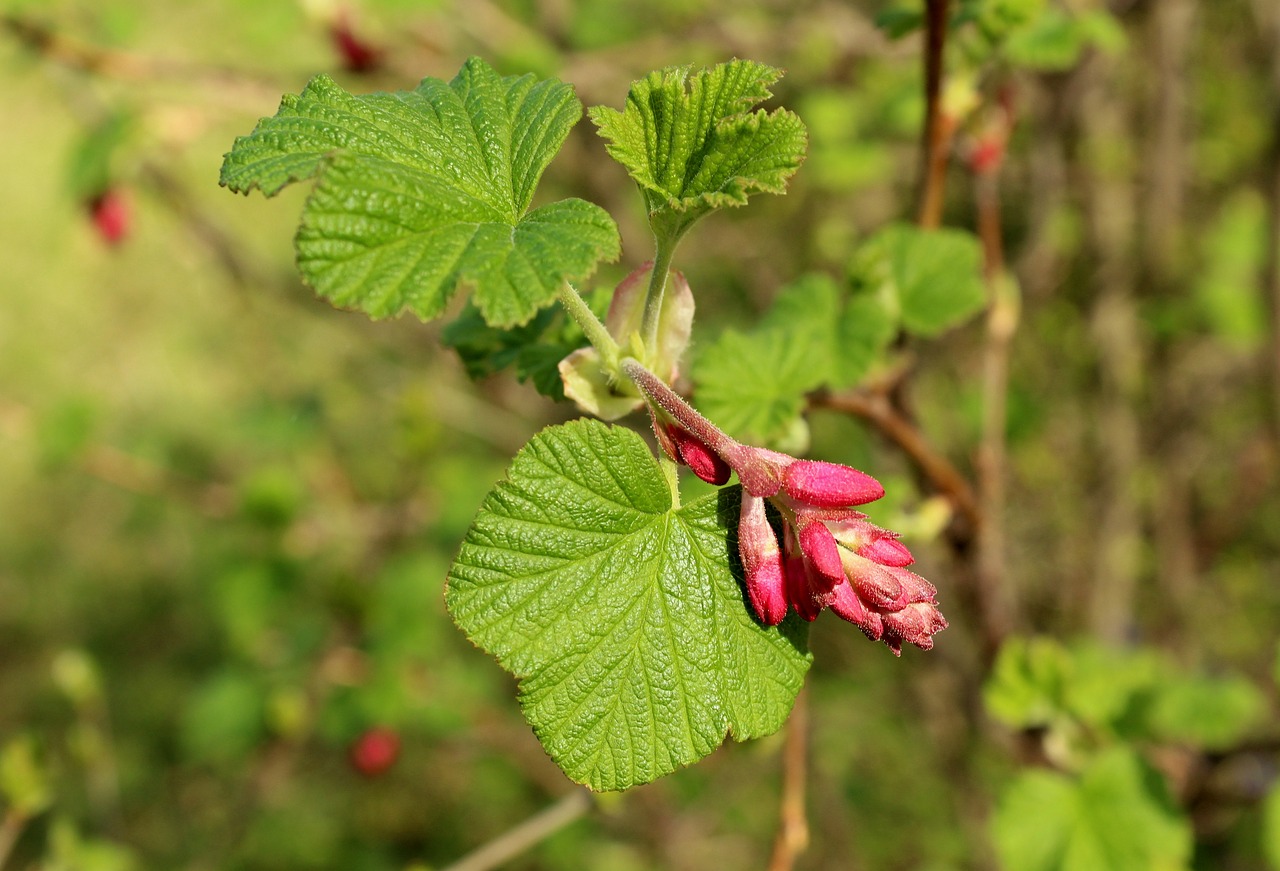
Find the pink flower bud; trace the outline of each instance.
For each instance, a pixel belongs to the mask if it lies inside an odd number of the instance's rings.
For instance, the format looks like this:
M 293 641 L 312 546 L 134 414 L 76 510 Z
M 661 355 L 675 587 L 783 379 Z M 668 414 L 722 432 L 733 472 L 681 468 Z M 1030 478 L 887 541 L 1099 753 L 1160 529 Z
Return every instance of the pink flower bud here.
M 857 548 L 857 553 L 861 556 L 886 566 L 903 567 L 914 563 L 914 558 L 907 548 L 890 535 L 885 535 Z
M 787 614 L 787 601 L 783 562 L 776 535 L 768 520 L 763 499 L 752 496 L 743 490 L 738 532 L 739 553 L 746 582 L 748 597 L 759 619 L 767 626 L 777 625 Z
M 697 476 L 708 483 L 719 486 L 727 482 L 731 473 L 730 466 L 705 444 L 687 431 L 677 426 L 672 426 L 669 432 L 679 452 L 679 459 L 690 467 Z
M 907 601 L 901 581 L 886 568 L 870 560 L 848 551 L 842 551 L 841 555 L 844 571 L 855 593 L 870 607 L 881 609 L 901 608 Z
M 884 624 L 880 615 L 870 610 L 859 598 L 849 584 L 843 584 L 834 589 L 835 596 L 831 604 L 832 610 L 843 619 L 857 626 L 873 641 L 879 641 L 884 633 Z
M 885 614 L 883 618 L 885 629 L 884 641 L 896 655 L 900 655 L 901 645 L 904 641 L 925 650 L 933 649 L 932 635 L 946 628 L 948 623 L 934 604 L 929 602 L 912 603 L 897 611 Z
M 653 407 L 646 405 L 649 413 L 654 434 L 659 446 L 671 460 L 678 463 L 682 462 L 677 444 L 673 435 L 674 425 L 661 420 Z
M 825 593 L 846 580 L 838 545 L 829 528 L 823 522 L 808 522 L 799 529 L 798 538 L 801 551 L 813 569 L 812 579 L 818 586 L 815 592 Z
M 810 579 L 811 573 L 809 566 L 803 558 L 798 555 L 789 557 L 785 563 L 786 596 L 791 605 L 802 618 L 811 622 L 815 620 L 823 608 L 823 603 L 814 593 Z
M 822 508 L 837 508 L 868 503 L 880 498 L 885 494 L 882 485 L 869 475 L 847 466 L 819 461 L 797 460 L 788 465 L 783 472 L 783 487 L 789 496 L 801 503 Z

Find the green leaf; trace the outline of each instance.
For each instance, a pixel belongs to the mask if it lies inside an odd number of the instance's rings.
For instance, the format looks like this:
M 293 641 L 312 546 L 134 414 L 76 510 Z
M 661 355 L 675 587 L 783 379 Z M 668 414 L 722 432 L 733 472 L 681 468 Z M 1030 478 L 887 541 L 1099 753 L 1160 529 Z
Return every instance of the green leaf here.
M 557 367 L 561 360 L 585 342 L 579 330 L 575 330 L 571 340 L 561 311 L 555 308 L 545 309 L 524 325 L 505 330 L 488 326 L 475 306 L 469 302 L 457 319 L 447 325 L 442 332 L 442 343 L 457 352 L 470 378 L 480 379 L 512 366 L 519 381 L 532 380 L 538 392 L 558 401 L 564 399 L 563 385 Z
M 413 91 L 352 96 L 321 74 L 297 96 L 286 95 L 276 116 L 262 119 L 250 135 L 238 138 L 222 165 L 221 184 L 242 193 L 257 187 L 270 197 L 289 183 L 318 176 L 316 187 L 305 205 L 296 241 L 299 267 L 307 281 L 334 304 L 356 307 L 374 317 L 393 316 L 407 309 L 426 320 L 439 316 L 460 283 L 474 290 L 474 301 L 488 323 L 501 326 L 524 323 L 553 299 L 561 282 L 585 279 L 602 259 L 616 258 L 620 248 L 615 224 L 601 208 L 578 199 L 561 200 L 527 212 L 539 178 L 582 112 L 569 84 L 527 76 L 502 78 L 479 58 L 471 58 L 450 83 L 427 77 Z
M 1280 783 L 1276 783 L 1263 803 L 1263 850 L 1272 868 L 1280 871 Z
M 1062 860 L 1065 853 L 1078 803 L 1078 786 L 1067 776 L 1050 771 L 1032 770 L 1020 775 L 1002 794 L 991 822 L 992 838 L 1003 867 L 1020 871 L 1057 871 L 1063 867 Z
M 809 663 L 803 622 L 794 618 L 771 630 L 760 626 L 749 611 L 735 562 L 736 487 L 675 509 L 667 480 L 643 440 L 632 431 L 585 420 L 545 429 L 517 454 L 506 476 L 485 499 L 450 572 L 445 604 L 467 635 L 520 679 L 523 712 L 549 754 L 572 779 L 599 790 L 617 790 L 653 780 L 709 754 L 728 733 L 739 741 L 772 733 L 784 723 Z
M 951 229 L 925 230 L 907 224 L 894 224 L 879 232 L 865 243 L 856 256 L 856 269 L 864 273 L 879 267 L 877 275 L 888 283 L 900 306 L 903 327 L 918 335 L 933 336 L 962 323 L 985 306 L 987 295 L 981 272 L 982 252 L 977 238 L 970 233 Z
M 776 444 L 788 435 L 803 409 L 805 394 L 825 384 L 837 388 L 854 385 L 865 375 L 892 338 L 897 322 L 878 296 L 856 292 L 847 299 L 839 286 L 831 278 L 813 273 L 783 288 L 759 327 L 748 334 L 728 329 L 698 356 L 694 369 L 699 409 L 733 436 L 754 442 Z
M 1189 743 L 1208 750 L 1218 750 L 1233 746 L 1262 716 L 1266 707 L 1265 697 L 1252 683 L 1241 677 L 1196 677 L 1174 677 L 1159 685 L 1158 692 L 1147 715 L 1151 730 L 1160 738 Z
M 1117 748 L 1097 756 L 1076 780 L 1060 774 L 1041 771 L 1025 772 L 1004 792 L 992 822 L 993 839 L 1003 867 L 1025 871 L 1177 871 L 1188 867 L 1192 844 L 1190 825 L 1175 809 L 1158 775 L 1127 749 Z
M 1000 649 L 991 675 L 983 689 L 984 703 L 994 717 L 1012 727 L 1023 728 L 1047 725 L 1064 712 L 1064 697 L 1071 666 L 1070 656 L 1060 643 L 1051 639 L 1014 637 L 1005 642 Z
M 609 153 L 626 168 L 644 195 L 651 222 L 660 239 L 676 239 L 698 218 L 720 207 L 744 205 L 752 192 L 783 193 L 786 181 L 802 163 L 806 144 L 806 131 L 798 116 L 786 110 L 749 110 L 772 95 L 767 88 L 782 75 L 779 70 L 758 62 L 735 60 L 690 75 L 690 67 L 674 67 L 656 71 L 633 83 L 622 111 L 602 106 L 592 107 L 588 113 L 606 142 Z

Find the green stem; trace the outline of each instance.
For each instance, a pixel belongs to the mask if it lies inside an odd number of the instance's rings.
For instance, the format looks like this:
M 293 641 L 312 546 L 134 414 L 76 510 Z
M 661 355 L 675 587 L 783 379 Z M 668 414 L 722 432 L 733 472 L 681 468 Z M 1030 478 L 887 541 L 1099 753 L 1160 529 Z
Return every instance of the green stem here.
M 655 253 L 643 314 L 641 336 L 645 351 L 651 360 L 656 357 L 661 312 L 669 271 L 680 236 L 667 236 L 657 235 Z
M 658 450 L 658 459 L 660 467 L 666 479 L 671 493 L 673 508 L 678 510 L 681 506 L 679 487 L 678 464 L 663 451 Z
M 602 355 L 606 369 L 612 373 L 617 370 L 620 353 L 619 347 L 604 325 L 573 286 L 567 282 L 563 282 L 557 291 L 560 302 L 582 329 L 591 345 Z

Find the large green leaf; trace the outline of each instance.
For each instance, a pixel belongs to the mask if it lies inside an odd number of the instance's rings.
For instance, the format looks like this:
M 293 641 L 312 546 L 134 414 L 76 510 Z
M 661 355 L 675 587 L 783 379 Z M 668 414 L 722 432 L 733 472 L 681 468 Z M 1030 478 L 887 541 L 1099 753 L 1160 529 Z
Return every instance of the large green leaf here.
M 677 236 L 699 217 L 719 207 L 743 205 L 752 192 L 783 193 L 786 181 L 802 162 L 806 146 L 806 128 L 795 114 L 785 110 L 749 110 L 770 96 L 769 86 L 781 76 L 781 71 L 761 63 L 737 59 L 690 75 L 690 67 L 674 67 L 656 71 L 633 83 L 622 111 L 597 105 L 588 112 L 607 143 L 608 152 L 626 168 L 643 192 L 655 231 Z
M 523 712 L 549 754 L 570 777 L 597 790 L 617 790 L 650 781 L 709 754 L 729 734 L 739 741 L 772 733 L 785 722 L 808 665 L 804 625 L 794 617 L 775 629 L 761 627 L 747 606 L 735 559 L 736 487 L 675 509 L 667 480 L 643 440 L 632 431 L 592 421 L 579 421 L 544 430 L 518 453 L 506 475 L 485 500 L 450 571 L 445 602 L 460 628 L 520 679 Z
M 321 74 L 297 96 L 286 95 L 276 116 L 262 119 L 250 135 L 238 138 L 222 165 L 221 184 L 242 193 L 257 187 L 270 197 L 291 182 L 320 176 L 305 207 L 297 239 L 299 269 L 317 291 L 337 304 L 356 307 L 377 318 L 408 310 L 427 320 L 439 315 L 460 283 L 474 290 L 474 301 L 488 323 L 504 327 L 525 322 L 554 298 L 560 283 L 586 278 L 601 260 L 618 256 L 617 226 L 601 208 L 572 198 L 527 211 L 540 176 L 583 111 L 570 86 L 555 80 L 537 80 L 531 75 L 503 78 L 481 60 L 472 57 L 450 83 L 427 77 L 413 91 L 352 96 Z
M 1020 871 L 1181 871 L 1188 867 L 1193 839 L 1188 821 L 1175 810 L 1157 774 L 1128 749 L 1116 748 L 1097 756 L 1077 779 L 1044 771 L 1029 771 L 1020 776 L 1003 794 L 992 823 L 994 841 L 1003 867 Z

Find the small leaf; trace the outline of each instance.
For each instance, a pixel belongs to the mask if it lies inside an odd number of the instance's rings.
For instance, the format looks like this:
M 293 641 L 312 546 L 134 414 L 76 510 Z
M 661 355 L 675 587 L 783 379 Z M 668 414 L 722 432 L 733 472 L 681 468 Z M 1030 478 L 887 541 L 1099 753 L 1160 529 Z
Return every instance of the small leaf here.
M 857 256 L 859 268 L 865 270 L 878 261 L 888 268 L 884 276 L 891 282 L 900 305 L 903 327 L 918 335 L 933 336 L 962 323 L 983 308 L 986 302 L 986 288 L 981 274 L 982 252 L 977 238 L 966 232 L 951 229 L 925 230 L 905 224 L 894 224 L 881 231 L 867 241 Z
M 838 388 L 856 384 L 864 376 L 892 338 L 896 322 L 877 295 L 856 292 L 846 299 L 839 286 L 828 277 L 812 273 L 783 288 L 758 328 L 746 334 L 728 329 L 699 355 L 694 371 L 699 406 L 703 413 L 733 435 L 749 441 L 780 445 L 803 411 L 805 394 L 825 384 Z
M 1265 697 L 1251 682 L 1241 677 L 1198 677 L 1173 677 L 1159 685 L 1157 694 L 1147 715 L 1152 730 L 1160 738 L 1185 742 L 1210 750 L 1219 750 L 1232 746 L 1260 719 L 1266 708 Z
M 1064 696 L 1071 669 L 1070 655 L 1061 644 L 1050 638 L 1015 638 L 1008 639 L 1001 647 L 991 674 L 983 689 L 984 703 L 993 716 L 1005 724 L 1017 728 L 1046 726 L 1064 711 Z
M 527 211 L 539 178 L 582 112 L 569 84 L 527 76 L 502 78 L 479 58 L 471 58 L 450 83 L 425 78 L 414 91 L 352 96 L 321 74 L 297 96 L 286 95 L 276 116 L 264 118 L 250 135 L 238 138 L 222 165 L 221 184 L 241 193 L 257 187 L 270 197 L 291 182 L 320 176 L 305 207 L 297 239 L 299 269 L 313 288 L 336 304 L 354 306 L 376 318 L 409 310 L 425 320 L 439 316 L 460 283 L 473 289 L 475 303 L 487 322 L 500 327 L 524 323 L 553 299 L 561 282 L 585 278 L 601 260 L 618 256 L 617 226 L 601 208 L 572 198 Z
M 1003 794 L 992 822 L 993 839 L 1003 867 L 1025 871 L 1177 871 L 1188 867 L 1192 844 L 1190 825 L 1175 809 L 1158 775 L 1128 749 L 1116 748 L 1094 758 L 1077 781 L 1060 774 L 1041 771 L 1025 772 Z
M 655 232 L 670 239 L 678 238 L 696 219 L 719 207 L 745 205 L 749 194 L 757 192 L 783 193 L 786 181 L 802 163 L 806 144 L 805 126 L 795 114 L 781 109 L 770 112 L 749 109 L 772 96 L 767 87 L 781 77 L 781 71 L 760 63 L 737 59 L 690 75 L 690 67 L 674 67 L 656 71 L 633 83 L 622 111 L 602 106 L 592 107 L 588 113 L 607 143 L 607 149 L 641 187 Z
M 808 665 L 804 626 L 794 619 L 767 630 L 751 617 L 735 564 L 736 542 L 731 532 L 738 502 L 734 488 L 675 509 L 667 480 L 643 440 L 633 431 L 584 420 L 546 429 L 517 454 L 506 476 L 485 499 L 450 572 L 445 601 L 458 626 L 520 679 L 523 711 L 548 753 L 572 779 L 599 790 L 617 790 L 653 780 L 709 754 L 728 733 L 739 741 L 772 733 L 785 722 Z

